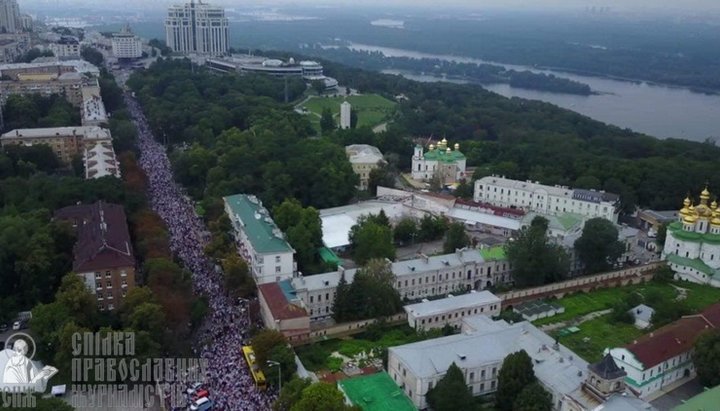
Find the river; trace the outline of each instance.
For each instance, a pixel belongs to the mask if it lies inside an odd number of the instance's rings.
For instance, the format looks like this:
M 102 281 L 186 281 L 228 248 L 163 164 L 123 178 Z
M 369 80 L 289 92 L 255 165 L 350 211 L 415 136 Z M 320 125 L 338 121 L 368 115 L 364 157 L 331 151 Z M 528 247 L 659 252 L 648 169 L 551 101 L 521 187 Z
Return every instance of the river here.
M 567 73 L 551 70 L 542 70 L 530 67 L 505 64 L 473 58 L 424 53 L 408 50 L 353 43 L 348 47 L 352 49 L 367 51 L 378 51 L 389 57 L 433 58 L 457 62 L 500 65 L 508 69 L 523 70 L 554 75 L 587 84 L 596 92 L 601 94 L 586 96 L 545 92 L 512 87 L 507 84 L 483 85 L 486 89 L 507 97 L 517 97 L 548 102 L 574 111 L 603 122 L 661 138 L 680 138 L 695 141 L 704 141 L 709 137 L 720 137 L 720 95 L 711 95 L 694 92 L 685 88 L 626 81 Z M 401 75 L 419 81 L 444 81 L 436 77 L 386 70 L 385 72 Z

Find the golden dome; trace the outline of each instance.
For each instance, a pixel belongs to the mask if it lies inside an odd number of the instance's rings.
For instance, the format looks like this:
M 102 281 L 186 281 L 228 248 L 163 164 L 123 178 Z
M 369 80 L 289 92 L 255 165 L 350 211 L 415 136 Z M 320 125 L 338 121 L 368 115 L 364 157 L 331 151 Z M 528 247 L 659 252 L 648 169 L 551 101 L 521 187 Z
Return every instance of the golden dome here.
M 447 144 L 447 142 L 446 138 L 443 138 L 443 140 L 441 140 L 442 145 L 443 144 Z
M 459 152 L 460 146 L 457 142 L 454 146 L 454 148 L 457 152 L 458 150 Z
M 710 197 L 710 193 L 707 187 L 707 185 L 703 191 L 702 191 L 700 196 L 702 200 L 703 199 L 709 199 Z
M 718 208 L 718 204 L 716 200 L 713 200 L 713 201 L 710 206 L 710 207 L 712 210 L 716 210 Z
M 453 151 L 448 147 L 446 150 L 447 153 L 451 153 Z
M 686 197 L 684 201 L 683 200 L 683 204 L 686 208 L 687 207 L 691 205 L 691 201 L 689 197 L 690 196 Z
M 715 216 L 711 221 L 711 225 L 720 227 L 720 217 Z
M 698 218 L 692 215 L 688 215 L 683 218 L 683 221 L 688 224 L 695 224 Z
M 435 149 L 435 146 L 432 144 L 429 145 L 429 150 L 432 151 Z

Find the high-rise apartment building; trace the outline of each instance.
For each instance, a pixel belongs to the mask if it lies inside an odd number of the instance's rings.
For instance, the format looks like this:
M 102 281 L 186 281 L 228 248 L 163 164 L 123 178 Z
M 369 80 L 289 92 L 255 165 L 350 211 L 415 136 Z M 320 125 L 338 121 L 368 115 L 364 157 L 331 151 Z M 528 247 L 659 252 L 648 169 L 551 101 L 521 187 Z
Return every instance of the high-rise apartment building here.
M 13 33 L 20 30 L 20 13 L 18 4 L 16 0 L 0 0 L 0 31 L 7 33 Z
M 166 32 L 166 44 L 175 52 L 211 55 L 220 55 L 228 52 L 228 22 L 223 8 L 191 0 L 188 4 L 174 5 L 169 8 L 165 24 Z
M 113 55 L 119 59 L 136 59 L 142 57 L 142 42 L 130 29 L 129 25 L 125 25 L 121 31 L 117 33 L 113 33 L 112 44 Z

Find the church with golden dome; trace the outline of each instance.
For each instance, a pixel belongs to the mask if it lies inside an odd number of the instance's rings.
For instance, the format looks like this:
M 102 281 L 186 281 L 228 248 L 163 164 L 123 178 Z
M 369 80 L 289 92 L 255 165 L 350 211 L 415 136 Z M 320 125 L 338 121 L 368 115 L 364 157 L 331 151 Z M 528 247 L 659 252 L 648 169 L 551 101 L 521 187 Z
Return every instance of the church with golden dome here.
M 700 193 L 699 203 L 695 204 L 694 199 L 689 196 L 684 200 L 683 205 L 678 214 L 678 220 L 668 225 L 663 255 L 669 266 L 676 274 L 676 278 L 720 287 L 720 212 L 716 198 L 711 201 L 711 194 L 707 187 Z
M 460 151 L 460 147 L 457 143 L 451 149 L 448 142 L 444 137 L 437 145 L 429 144 L 427 153 L 421 145 L 417 145 L 414 150 L 412 161 L 412 179 L 420 181 L 427 181 L 438 175 L 443 184 L 453 184 L 465 178 L 466 166 L 466 156 Z

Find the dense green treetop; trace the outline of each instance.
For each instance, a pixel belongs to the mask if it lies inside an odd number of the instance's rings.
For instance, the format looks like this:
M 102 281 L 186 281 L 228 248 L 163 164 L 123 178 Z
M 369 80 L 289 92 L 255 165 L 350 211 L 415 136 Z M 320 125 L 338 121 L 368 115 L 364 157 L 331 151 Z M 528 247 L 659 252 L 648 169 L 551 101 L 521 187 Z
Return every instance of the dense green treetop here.
M 513 269 L 513 278 L 516 285 L 523 286 L 541 285 L 561 280 L 566 276 L 569 268 L 569 258 L 562 246 L 551 243 L 547 235 L 548 223 L 547 219 L 538 216 L 532 221 L 530 226 L 523 227 L 511 242 L 506 243 L 505 250 L 508 260 Z
M 471 409 L 474 400 L 473 395 L 469 390 L 462 370 L 453 362 L 449 367 L 446 373 L 426 395 L 427 401 L 431 408 L 436 411 L 453 411 Z
M 594 218 L 585 222 L 581 237 L 576 240 L 574 245 L 579 257 L 584 264 L 586 272 L 590 274 L 610 270 L 621 256 L 625 249 L 625 245 L 618 240 L 618 231 L 613 223 L 603 218 Z

